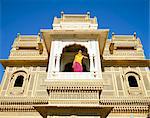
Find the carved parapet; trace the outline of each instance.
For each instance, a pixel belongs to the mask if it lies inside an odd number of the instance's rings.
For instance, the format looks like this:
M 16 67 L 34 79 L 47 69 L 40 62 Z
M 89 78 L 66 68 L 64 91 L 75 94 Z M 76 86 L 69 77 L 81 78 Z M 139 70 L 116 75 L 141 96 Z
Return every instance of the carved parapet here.
M 56 80 L 60 80 L 58 81 L 64 80 L 68 80 L 66 81 L 71 80 L 82 80 L 80 81 L 85 80 L 83 81 L 88 80 L 101 80 L 102 78 L 99 73 L 95 72 L 82 72 L 82 74 L 79 72 L 64 72 L 66 73 L 62 72 L 52 72 L 50 77 L 48 77 L 49 81 L 51 79 Z
M 104 53 L 104 59 L 109 59 L 107 58 L 114 59 L 144 59 L 144 55 L 143 50 L 141 46 L 140 39 L 136 37 L 136 33 L 133 34 L 135 35 L 116 35 L 113 33 L 112 32 L 112 37 L 111 41 L 107 41 L 106 47 Z
M 81 14 L 64 14 L 64 12 L 61 12 L 61 18 L 59 18 L 55 17 L 53 23 L 53 29 L 58 29 L 56 30 L 60 29 L 58 30 L 63 29 L 97 29 L 97 25 L 98 26 L 96 17 L 92 18 L 90 16 L 90 12 L 87 12 L 87 14 L 79 15 Z
M 111 113 L 137 113 L 148 114 L 148 111 L 150 103 L 150 98 L 148 97 L 140 97 L 142 98 L 136 97 L 101 97 L 99 101 L 100 101 L 98 105 L 97 103 L 97 99 L 78 99 L 80 100 L 74 99 L 51 99 L 50 96 L 48 97 L 0 97 L 0 112 L 38 112 L 35 110 L 37 110 L 35 106 L 41 106 L 42 109 L 44 107 L 42 106 L 47 106 L 48 108 L 53 107 L 54 107 L 55 104 L 58 104 L 63 106 L 65 105 L 66 107 L 70 105 L 70 106 L 74 106 L 73 108 L 77 106 L 79 106 L 83 110 L 85 106 L 89 108 L 91 104 L 93 109 L 95 106 L 103 108 L 110 108 L 114 107 Z M 100 109 L 99 110 L 100 112 Z
M 150 105 L 150 97 L 101 97 L 100 102 L 101 105 L 108 105 L 113 106 L 117 105 L 115 106 L 122 105 L 128 106 L 132 105 L 135 106 L 133 105 L 138 106 L 146 106 Z
M 24 106 L 20 105 L 2 105 L 4 106 L 0 106 L 0 112 L 36 112 L 36 111 L 33 106 L 29 105 L 22 105 Z
M 40 33 L 37 34 L 39 35 L 22 35 L 18 34 L 17 38 L 15 40 L 13 46 L 12 44 L 12 48 L 10 52 L 9 59 L 34 59 L 38 58 L 39 59 L 44 59 L 48 58 L 48 56 L 44 43 L 41 38 Z
M 98 80 L 50 80 L 46 85 L 50 100 L 49 103 L 54 104 L 98 104 L 99 102 L 101 92 L 103 88 L 103 86 L 102 81 Z
M 36 112 L 35 108 L 32 106 L 39 104 L 48 104 L 48 98 L 46 97 L 17 97 L 11 96 L 13 97 L 0 97 L 0 112 Z
M 56 89 L 59 90 L 57 89 L 64 90 L 102 90 L 103 86 L 102 80 L 98 80 L 98 79 L 96 80 L 49 80 L 47 84 L 47 88 L 52 90 Z
M 148 106 L 122 106 L 120 107 L 119 105 L 118 107 L 114 107 L 112 111 L 110 112 L 113 113 L 137 113 L 148 114 Z
M 45 52 L 40 55 L 39 56 L 39 51 L 38 50 L 36 51 L 18 51 L 17 53 L 17 51 L 10 54 L 9 60 L 10 59 L 32 59 L 35 58 L 33 59 L 37 58 L 42 59 L 46 59 L 47 57 L 47 53 L 45 53 Z
M 13 96 L 9 97 L 0 97 L 0 105 L 26 105 L 41 104 L 48 104 L 48 99 L 50 98 L 46 97 L 18 97 Z
M 28 41 L 30 42 L 17 42 L 12 46 L 14 47 L 18 48 L 16 49 L 24 47 L 30 48 L 33 48 L 38 49 L 38 43 L 36 42 L 32 42 Z
M 110 112 L 113 113 L 137 113 L 148 114 L 148 107 L 150 103 L 150 98 L 148 97 L 101 97 L 100 102 L 100 106 L 106 107 L 104 106 L 114 107 L 112 111 Z

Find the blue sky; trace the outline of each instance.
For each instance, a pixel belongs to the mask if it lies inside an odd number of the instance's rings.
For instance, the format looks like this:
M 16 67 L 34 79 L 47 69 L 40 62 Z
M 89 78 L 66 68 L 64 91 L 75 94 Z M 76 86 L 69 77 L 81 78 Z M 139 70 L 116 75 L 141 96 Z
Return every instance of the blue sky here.
M 109 28 L 110 32 L 109 37 L 112 32 L 114 32 L 117 34 L 133 34 L 133 32 L 137 32 L 137 36 L 140 37 L 145 53 L 147 59 L 150 59 L 150 38 L 149 33 L 150 35 L 149 24 L 150 26 L 149 19 L 149 10 L 150 12 L 149 4 L 149 0 L 0 0 L 0 59 L 7 59 L 13 42 L 18 32 L 22 34 L 37 34 L 40 29 L 47 28 L 52 28 L 53 17 L 56 16 L 60 17 L 60 12 L 63 11 L 66 13 L 81 13 L 79 14 L 85 13 L 88 11 L 90 12 L 92 17 L 96 16 L 99 24 L 99 28 Z M 3 70 L 4 70 L 0 64 L 0 79 L 2 78 Z

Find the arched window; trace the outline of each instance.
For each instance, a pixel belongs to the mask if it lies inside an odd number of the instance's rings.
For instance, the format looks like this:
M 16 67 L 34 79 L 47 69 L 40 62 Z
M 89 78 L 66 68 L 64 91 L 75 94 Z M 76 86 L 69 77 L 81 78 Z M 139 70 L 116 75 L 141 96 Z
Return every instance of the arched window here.
M 128 80 L 130 88 L 131 87 L 138 87 L 138 84 L 136 78 L 134 76 L 130 75 L 129 77 L 128 75 Z
M 14 87 L 22 87 L 24 78 L 24 76 L 20 75 L 20 77 L 19 75 L 15 81 Z
M 83 55 L 87 56 L 88 58 L 89 56 L 89 55 L 86 47 L 78 44 L 72 44 L 74 45 L 65 46 L 67 47 L 63 48 L 60 60 L 60 71 L 63 72 L 73 72 L 72 65 L 73 65 L 73 61 L 75 56 L 78 52 L 80 50 L 82 50 Z M 90 70 L 90 65 L 89 58 L 87 59 L 83 59 L 82 62 L 83 68 L 83 72 L 89 72 Z

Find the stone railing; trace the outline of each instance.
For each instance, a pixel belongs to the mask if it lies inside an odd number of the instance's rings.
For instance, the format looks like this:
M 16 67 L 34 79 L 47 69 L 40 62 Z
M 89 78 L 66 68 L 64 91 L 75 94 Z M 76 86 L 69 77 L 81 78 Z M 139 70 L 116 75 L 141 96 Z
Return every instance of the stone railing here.
M 116 50 L 118 51 L 115 50 L 113 54 L 114 55 L 111 55 L 108 51 L 104 53 L 104 57 L 105 56 L 144 56 L 143 52 L 138 52 L 134 50 L 133 51 L 131 50 L 118 50 L 120 51 Z
M 148 110 L 149 112 L 148 106 L 116 106 L 112 109 L 111 113 L 138 113 L 148 115 Z
M 22 42 L 24 41 L 20 42 L 17 42 L 12 46 L 17 47 L 36 47 L 34 48 L 38 49 L 38 42 L 36 41 L 33 42 L 33 41 L 24 42 L 26 41 Z
M 18 58 L 24 58 L 25 57 L 29 58 L 32 57 L 30 58 L 34 57 L 38 58 L 39 56 L 39 58 L 44 57 L 42 58 L 47 58 L 47 54 L 45 53 L 44 53 L 40 55 L 38 51 L 35 51 L 31 52 L 33 51 L 27 52 L 23 51 L 19 52 L 20 51 L 16 52 L 12 52 L 9 57 L 9 58 L 13 58 L 17 57 Z
M 91 72 L 82 72 L 82 75 L 81 72 L 53 72 L 52 75 L 52 79 L 56 79 L 60 80 L 58 79 L 63 80 L 74 80 L 72 79 L 79 80 L 83 80 L 81 79 L 85 80 L 98 79 L 103 79 L 99 77 L 101 76 L 97 74 L 99 73 Z M 51 79 L 49 78 L 48 78 L 49 80 Z
M 99 101 L 101 103 L 99 104 L 106 105 L 116 105 L 114 104 L 119 105 L 150 105 L 150 97 L 101 97 Z M 48 104 L 49 101 L 57 101 L 57 99 L 50 99 L 50 97 L 15 97 L 11 96 L 13 97 L 0 97 L 0 104 L 3 105 L 9 105 L 14 104 L 21 105 L 21 104 L 27 105 L 31 104 L 29 105 L 34 104 Z M 95 99 L 84 99 L 85 102 L 85 100 L 90 101 L 98 101 Z M 66 99 L 61 99 L 61 98 L 58 100 L 64 100 Z M 72 99 L 68 99 L 68 101 L 70 100 Z
M 103 105 L 128 105 L 126 106 L 135 105 L 150 105 L 150 97 L 101 97 L 100 100 L 100 104 Z
M 46 97 L 18 97 L 12 96 L 10 97 L 0 97 L 0 105 L 14 105 L 12 104 L 21 105 L 26 105 L 41 104 L 48 104 L 48 99 L 50 98 Z
M 85 79 L 76 79 L 66 80 L 64 81 L 63 79 L 59 80 L 60 79 L 56 80 L 58 79 L 53 79 L 45 81 L 45 85 L 47 86 L 47 89 L 56 90 L 56 89 L 59 90 L 57 89 L 62 90 L 101 90 L 103 87 L 103 81 L 99 79 L 94 79 L 96 80 L 92 79 L 87 80 Z

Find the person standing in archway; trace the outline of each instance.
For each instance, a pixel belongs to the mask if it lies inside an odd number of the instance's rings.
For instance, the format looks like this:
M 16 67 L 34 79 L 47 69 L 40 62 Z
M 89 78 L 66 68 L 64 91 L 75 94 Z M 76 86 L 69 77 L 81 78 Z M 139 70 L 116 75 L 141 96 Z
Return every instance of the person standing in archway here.
M 76 54 L 73 62 L 73 66 L 72 67 L 74 72 L 83 72 L 82 59 L 85 58 L 89 58 L 86 56 L 82 55 L 82 51 L 80 50 L 79 49 L 78 54 Z

